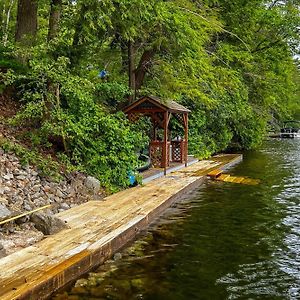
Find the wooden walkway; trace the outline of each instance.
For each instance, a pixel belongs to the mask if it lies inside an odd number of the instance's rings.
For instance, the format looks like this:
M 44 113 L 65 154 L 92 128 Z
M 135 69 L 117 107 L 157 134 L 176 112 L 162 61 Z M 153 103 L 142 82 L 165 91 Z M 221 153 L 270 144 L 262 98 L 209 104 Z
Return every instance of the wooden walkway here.
M 162 168 L 151 168 L 139 174 L 142 176 L 142 180 L 143 184 L 145 184 L 151 181 L 159 178 L 164 176 L 164 169 Z M 177 163 L 171 162 L 169 167 L 167 169 L 167 174 L 177 171 L 186 167 L 184 163 Z M 187 166 L 189 166 L 199 161 L 198 159 L 191 155 L 188 156 L 188 161 Z
M 144 229 L 169 206 L 186 192 L 198 186 L 203 180 L 206 174 L 216 168 L 221 168 L 240 161 L 241 155 L 223 155 L 208 161 L 200 161 L 186 168 L 150 182 L 147 185 L 128 189 L 108 197 L 103 201 L 92 201 L 59 214 L 57 216 L 66 221 L 70 228 L 48 237 L 34 245 L 12 254 L 0 260 L 0 300 L 25 299 L 45 299 L 56 290 L 102 263 L 114 253 L 137 235 L 140 230 Z

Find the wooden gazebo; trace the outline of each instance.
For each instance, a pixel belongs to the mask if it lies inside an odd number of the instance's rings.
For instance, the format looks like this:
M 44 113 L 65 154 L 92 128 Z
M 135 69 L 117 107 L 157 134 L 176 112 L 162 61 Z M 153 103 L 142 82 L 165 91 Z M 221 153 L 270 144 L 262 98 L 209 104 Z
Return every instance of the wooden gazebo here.
M 188 153 L 188 113 L 191 111 L 173 100 L 162 100 L 153 96 L 144 96 L 122 110 L 126 113 L 131 121 L 134 121 L 143 116 L 150 116 L 153 126 L 153 138 L 150 143 L 150 148 L 149 150 L 151 162 L 154 167 L 159 167 L 164 168 L 164 173 L 166 174 L 167 167 L 170 165 L 170 161 L 183 163 L 184 162 L 187 167 Z M 176 118 L 182 125 L 184 130 L 184 138 L 178 138 L 173 140 L 169 135 L 169 123 L 172 116 Z M 164 131 L 163 140 L 158 140 L 157 135 L 157 129 L 161 127 Z

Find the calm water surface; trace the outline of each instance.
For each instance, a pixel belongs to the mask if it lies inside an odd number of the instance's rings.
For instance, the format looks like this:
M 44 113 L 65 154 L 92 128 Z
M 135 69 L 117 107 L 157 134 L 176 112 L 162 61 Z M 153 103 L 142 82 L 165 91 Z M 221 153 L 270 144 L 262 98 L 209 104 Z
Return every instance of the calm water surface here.
M 121 260 L 117 254 L 115 261 L 110 261 L 96 271 L 79 280 L 71 289 L 54 297 L 53 299 L 156 299 L 300 299 L 300 140 L 270 140 L 258 151 L 245 153 L 243 163 L 230 170 L 231 174 L 261 179 L 260 185 L 255 186 L 209 181 L 193 195 L 179 203 L 145 233 L 137 242 L 123 250 Z

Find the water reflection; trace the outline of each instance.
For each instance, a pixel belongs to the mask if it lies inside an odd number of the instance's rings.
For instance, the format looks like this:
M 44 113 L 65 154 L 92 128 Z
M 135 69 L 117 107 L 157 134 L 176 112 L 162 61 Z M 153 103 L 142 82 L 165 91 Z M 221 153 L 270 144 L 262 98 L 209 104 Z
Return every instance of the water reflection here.
M 231 171 L 232 174 L 261 179 L 262 183 L 257 186 L 249 186 L 220 182 L 209 182 L 198 190 L 195 195 L 180 203 L 155 225 L 138 241 L 122 252 L 122 260 L 118 254 L 115 261 L 110 261 L 86 278 L 80 279 L 73 288 L 53 298 L 56 299 L 264 299 L 300 299 L 300 236 L 299 198 L 300 184 L 300 140 L 270 140 L 261 150 L 246 153 L 244 162 Z

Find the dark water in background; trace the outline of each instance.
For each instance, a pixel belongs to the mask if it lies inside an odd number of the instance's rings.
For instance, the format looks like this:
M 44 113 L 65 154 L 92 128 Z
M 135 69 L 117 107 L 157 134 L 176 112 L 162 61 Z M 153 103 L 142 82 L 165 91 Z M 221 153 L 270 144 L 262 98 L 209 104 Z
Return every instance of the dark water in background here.
M 270 140 L 258 151 L 245 153 L 244 161 L 230 170 L 230 174 L 262 179 L 261 185 L 254 186 L 210 181 L 202 187 L 189 199 L 179 203 L 153 226 L 141 239 L 122 252 L 122 259 L 111 261 L 101 267 L 87 279 L 82 279 L 70 290 L 53 298 L 58 299 L 188 299 L 300 299 L 300 144 L 300 140 Z

